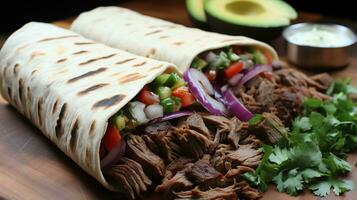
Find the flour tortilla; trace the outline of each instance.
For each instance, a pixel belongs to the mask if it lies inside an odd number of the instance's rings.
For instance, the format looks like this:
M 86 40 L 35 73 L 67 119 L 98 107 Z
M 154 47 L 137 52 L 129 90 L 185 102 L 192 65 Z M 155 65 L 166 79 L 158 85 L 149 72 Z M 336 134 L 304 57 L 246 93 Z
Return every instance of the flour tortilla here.
M 93 10 L 80 14 L 78 18 L 72 24 L 70 29 L 86 37 L 113 47 L 131 52 L 139 55 L 173 63 L 177 65 L 182 72 L 186 71 L 195 57 L 201 53 L 208 50 L 217 49 L 230 45 L 235 46 L 249 46 L 270 54 L 274 60 L 278 59 L 277 54 L 272 47 L 256 40 L 241 36 L 231 36 L 204 31 L 194 28 L 190 28 L 159 19 L 143 15 L 128 9 L 117 7 L 100 7 Z
M 31 22 L 27 24 L 10 36 L 0 51 L 0 60 L 1 94 L 7 101 L 41 130 L 43 134 L 59 147 L 64 153 L 70 157 L 82 168 L 107 188 L 116 191 L 117 189 L 106 181 L 102 173 L 100 166 L 99 150 L 101 141 L 106 131 L 108 119 L 132 99 L 142 88 L 146 84 L 150 82 L 161 73 L 176 71 L 175 67 L 171 64 L 138 56 L 102 45 L 86 39 L 75 33 L 48 24 Z

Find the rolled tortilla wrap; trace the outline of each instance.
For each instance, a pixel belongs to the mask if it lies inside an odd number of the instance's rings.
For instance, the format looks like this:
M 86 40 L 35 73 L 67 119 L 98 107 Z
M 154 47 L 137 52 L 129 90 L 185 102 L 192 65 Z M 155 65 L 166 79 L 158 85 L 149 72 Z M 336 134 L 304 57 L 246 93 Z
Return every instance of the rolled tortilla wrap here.
M 108 183 L 101 170 L 99 151 L 101 141 L 108 125 L 108 119 L 126 105 L 142 88 L 146 84 L 150 82 L 158 75 L 164 72 L 176 71 L 175 67 L 171 64 L 138 56 L 102 45 L 86 39 L 75 33 L 48 24 L 31 22 L 25 25 L 9 37 L 0 52 L 0 60 L 1 94 L 9 103 L 25 116 L 42 131 L 42 133 L 54 143 L 67 155 L 82 168 L 107 188 L 114 191 L 118 189 Z
M 163 20 L 143 15 L 128 9 L 117 7 L 100 7 L 82 14 L 72 23 L 71 30 L 81 34 L 86 37 L 113 47 L 128 51 L 139 55 L 153 58 L 173 63 L 177 65 L 182 72 L 186 71 L 190 66 L 194 58 L 201 53 L 209 50 L 213 50 L 228 46 L 250 47 L 261 50 L 264 53 L 270 54 L 273 60 L 278 59 L 277 53 L 268 45 L 262 42 L 242 36 L 232 36 L 203 31 L 195 28 L 190 28 Z

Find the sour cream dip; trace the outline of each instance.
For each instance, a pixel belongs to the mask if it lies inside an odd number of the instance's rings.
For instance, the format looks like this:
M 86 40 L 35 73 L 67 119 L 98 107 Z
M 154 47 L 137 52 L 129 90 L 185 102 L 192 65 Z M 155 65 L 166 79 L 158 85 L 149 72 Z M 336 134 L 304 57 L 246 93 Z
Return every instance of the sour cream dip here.
M 286 47 L 286 56 L 291 63 L 309 69 L 327 69 L 325 68 L 334 69 L 341 68 L 349 63 L 349 53 L 351 48 L 356 41 L 356 36 L 354 32 L 347 27 L 335 24 L 300 23 L 289 26 L 283 30 L 283 36 L 287 44 Z
M 322 26 L 316 25 L 311 27 L 311 29 L 306 30 L 298 31 L 289 36 L 289 40 L 299 45 L 313 46 L 318 47 L 336 47 L 345 46 L 349 44 L 351 40 L 349 36 L 332 31 L 325 28 Z

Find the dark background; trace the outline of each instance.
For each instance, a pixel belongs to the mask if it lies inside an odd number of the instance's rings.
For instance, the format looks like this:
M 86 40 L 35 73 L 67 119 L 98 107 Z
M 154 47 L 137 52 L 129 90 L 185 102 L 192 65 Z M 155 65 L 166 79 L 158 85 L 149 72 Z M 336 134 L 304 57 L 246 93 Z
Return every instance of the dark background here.
M 1 8 L 1 20 L 0 33 L 8 33 L 15 30 L 27 22 L 32 21 L 40 21 L 49 22 L 66 18 L 67 17 L 74 16 L 83 11 L 91 9 L 101 5 L 117 5 L 121 2 L 131 0 L 63 0 L 59 1 L 53 0 L 41 1 L 37 0 L 3 0 Z M 356 8 L 353 4 L 356 2 L 352 0 L 340 0 L 336 1 L 320 0 L 286 0 L 297 9 L 300 10 L 324 14 L 325 15 L 348 19 L 357 19 L 357 15 Z M 161 0 L 167 3 L 173 0 Z M 149 3 L 151 0 L 141 0 Z M 163 10 L 163 12 L 170 12 L 170 10 Z M 159 1 L 151 1 L 157 4 Z

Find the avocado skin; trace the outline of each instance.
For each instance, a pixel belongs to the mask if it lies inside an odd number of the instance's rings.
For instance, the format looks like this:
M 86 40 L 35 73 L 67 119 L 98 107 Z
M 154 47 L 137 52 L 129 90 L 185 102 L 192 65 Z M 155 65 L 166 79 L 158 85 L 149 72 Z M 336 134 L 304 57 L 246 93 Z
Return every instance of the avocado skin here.
M 239 25 L 224 21 L 217 18 L 211 15 L 206 11 L 205 11 L 209 28 L 213 31 L 225 34 L 234 35 L 240 35 L 250 37 L 261 41 L 268 42 L 280 36 L 283 29 L 287 27 L 288 26 L 270 27 L 265 28 L 261 27 L 251 27 Z
M 195 27 L 205 30 L 210 30 L 209 26 L 207 22 L 203 22 L 198 20 L 195 18 L 194 17 L 192 14 L 191 16 L 190 9 L 186 7 L 187 12 L 190 19 L 193 23 L 195 26 Z
M 206 31 L 210 30 L 209 25 L 207 23 L 200 21 L 196 19 L 188 12 L 188 15 L 190 19 L 195 26 L 196 27 L 204 30 L 208 30 Z

